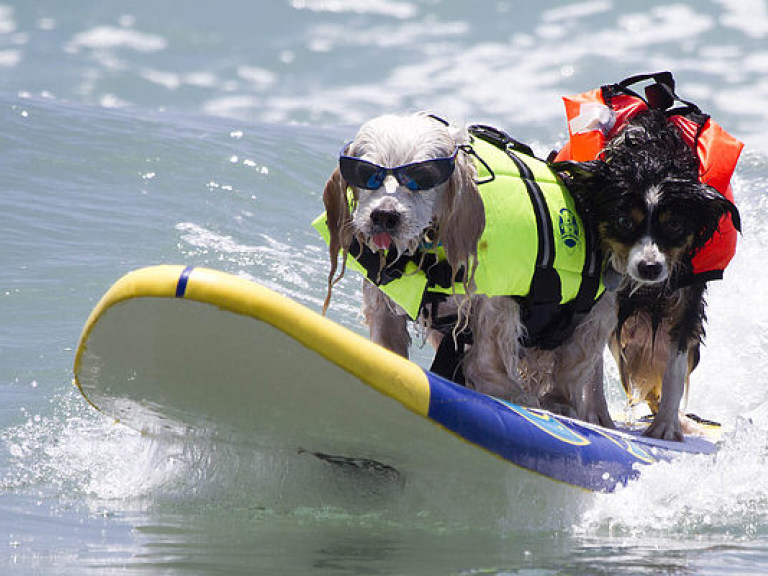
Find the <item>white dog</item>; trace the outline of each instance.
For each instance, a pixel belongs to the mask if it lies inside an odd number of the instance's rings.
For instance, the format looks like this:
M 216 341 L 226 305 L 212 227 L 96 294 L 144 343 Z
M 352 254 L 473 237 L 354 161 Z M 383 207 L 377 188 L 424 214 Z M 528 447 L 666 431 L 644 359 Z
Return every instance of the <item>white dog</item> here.
M 548 183 L 573 206 L 562 182 L 537 159 L 492 148 L 475 133 L 454 127 L 435 117 L 420 114 L 403 116 L 385 115 L 368 121 L 340 154 L 339 164 L 327 182 L 324 194 L 331 264 L 324 312 L 330 301 L 333 286 L 343 275 L 349 254 L 358 260 L 368 277 L 363 284 L 363 312 L 373 341 L 407 358 L 410 338 L 407 328 L 408 317 L 426 323 L 433 346 L 450 341 L 457 345 L 460 335 L 471 331 L 471 340 L 458 346 L 460 366 L 466 386 L 528 406 L 543 406 L 605 425 L 612 425 L 603 394 L 602 354 L 615 320 L 614 295 L 608 291 L 590 301 L 588 311 L 578 317 L 559 345 L 544 346 L 529 342 L 530 325 L 525 322 L 531 311 L 525 301 L 530 285 L 517 293 L 488 287 L 496 282 L 488 279 L 484 263 L 500 260 L 492 251 L 516 249 L 496 240 L 516 227 L 504 210 L 484 206 L 486 184 L 493 181 L 506 196 L 501 169 L 489 166 L 490 159 L 500 154 L 519 162 L 521 158 L 547 172 Z M 420 288 L 434 283 L 425 279 L 447 262 L 449 290 L 443 289 L 439 311 L 416 289 L 417 305 L 412 310 L 391 286 L 412 281 Z M 517 273 L 513 259 L 501 261 L 502 274 L 517 283 L 527 272 Z M 510 180 L 525 203 L 529 203 L 522 177 L 525 166 Z M 436 329 L 447 309 L 453 319 L 448 328 Z M 342 270 L 337 274 L 339 252 L 343 258 Z M 599 259 L 595 270 L 599 281 L 601 263 Z

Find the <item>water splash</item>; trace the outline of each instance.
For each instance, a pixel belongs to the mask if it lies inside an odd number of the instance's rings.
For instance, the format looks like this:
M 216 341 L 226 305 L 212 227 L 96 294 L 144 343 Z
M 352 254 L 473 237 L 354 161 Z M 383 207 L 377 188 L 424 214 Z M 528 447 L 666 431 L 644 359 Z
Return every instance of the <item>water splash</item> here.
M 187 471 L 178 456 L 178 447 L 159 444 L 94 412 L 79 396 L 72 392 L 52 398 L 53 411 L 51 415 L 32 414 L 24 424 L 4 431 L 1 437 L 10 454 L 9 470 L 2 482 L 4 489 L 22 493 L 30 490 L 39 495 L 61 494 L 74 499 L 83 496 L 97 501 L 118 499 L 139 501 Z
M 585 536 L 605 535 L 638 536 L 712 535 L 729 539 L 750 539 L 768 532 L 768 485 L 764 481 L 768 457 L 768 403 L 765 399 L 763 372 L 768 349 L 768 309 L 765 305 L 763 291 L 755 288 L 768 282 L 768 270 L 754 264 L 761 261 L 768 247 L 764 169 L 768 160 L 763 153 L 747 153 L 733 182 L 744 230 L 735 258 L 727 270 L 725 280 L 709 284 L 707 336 L 700 365 L 693 374 L 688 408 L 701 416 L 721 421 L 726 431 L 716 454 L 710 456 L 688 455 L 645 468 L 640 478 L 613 494 L 599 495 L 573 528 L 575 534 Z M 614 388 L 618 387 L 615 371 L 609 370 Z
M 725 436 L 717 453 L 710 456 L 688 455 L 648 467 L 639 479 L 611 494 L 597 495 L 593 507 L 586 511 L 574 528 L 574 534 L 585 536 L 603 535 L 640 537 L 663 536 L 717 535 L 735 539 L 750 538 L 765 532 L 768 525 L 768 485 L 760 481 L 768 463 L 768 433 L 743 418 L 734 430 Z

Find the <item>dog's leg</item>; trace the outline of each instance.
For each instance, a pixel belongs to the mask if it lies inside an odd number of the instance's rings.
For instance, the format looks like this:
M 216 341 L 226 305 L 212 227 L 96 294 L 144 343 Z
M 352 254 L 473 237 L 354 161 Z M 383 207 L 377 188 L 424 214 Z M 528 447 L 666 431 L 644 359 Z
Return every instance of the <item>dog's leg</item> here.
M 619 340 L 619 336 L 616 331 L 613 331 L 610 336 L 608 345 L 619 372 L 620 382 L 628 398 L 632 396 L 632 384 L 629 372 L 627 366 L 626 356 L 622 345 Z
M 538 407 L 539 403 L 536 395 L 523 387 L 521 383 L 519 361 L 521 327 L 519 305 L 512 298 L 479 296 L 472 299 L 470 312 L 473 342 L 464 360 L 463 368 L 467 386 L 481 392 L 523 405 Z
M 605 292 L 586 317 L 559 349 L 559 360 L 553 384 L 553 391 L 548 395 L 551 401 L 565 402 L 570 405 L 577 417 L 592 423 L 613 428 L 614 424 L 610 416 L 605 398 L 603 380 L 603 354 L 610 335 L 615 325 L 615 293 Z
M 610 415 L 604 390 L 604 366 L 602 354 L 594 366 L 592 378 L 587 383 L 584 394 L 584 403 L 580 417 L 585 421 L 609 428 L 615 428 L 615 425 Z
M 663 376 L 661 397 L 657 412 L 652 423 L 644 433 L 645 436 L 666 440 L 679 441 L 684 440 L 679 417 L 679 409 L 685 386 L 685 382 L 689 366 L 687 350 L 681 351 L 675 348 L 671 353 Z
M 552 390 L 542 400 L 542 406 L 551 411 L 588 422 L 609 428 L 615 427 L 609 412 L 604 391 L 604 378 L 602 354 L 596 351 L 584 350 L 586 354 L 593 353 L 591 358 L 587 357 L 566 367 L 561 366 L 556 375 Z
M 375 285 L 364 279 L 363 284 L 363 311 L 365 322 L 369 328 L 371 340 L 376 343 L 408 359 L 408 352 L 411 340 L 407 327 L 407 318 L 404 311 Z

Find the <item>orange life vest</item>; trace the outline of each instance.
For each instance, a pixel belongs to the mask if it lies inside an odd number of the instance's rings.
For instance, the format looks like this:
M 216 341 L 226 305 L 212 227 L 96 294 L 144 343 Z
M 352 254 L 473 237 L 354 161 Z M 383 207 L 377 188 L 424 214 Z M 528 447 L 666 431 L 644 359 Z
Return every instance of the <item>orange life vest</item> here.
M 734 199 L 730 181 L 744 144 L 733 137 L 694 104 L 679 98 L 674 91 L 674 80 L 668 71 L 654 74 L 636 76 L 576 95 L 563 98 L 568 122 L 569 140 L 554 160 L 590 161 L 599 157 L 606 142 L 622 129 L 626 122 L 640 112 L 649 108 L 666 109 L 668 120 L 678 128 L 684 140 L 696 153 L 699 163 L 699 178 L 702 183 L 712 186 L 733 203 Z M 693 279 L 701 281 L 721 279 L 724 270 L 734 255 L 738 236 L 730 215 L 726 214 L 721 218 L 718 231 L 692 259 Z M 645 98 L 630 89 L 632 84 L 653 80 L 645 89 Z M 682 105 L 673 108 L 675 102 Z

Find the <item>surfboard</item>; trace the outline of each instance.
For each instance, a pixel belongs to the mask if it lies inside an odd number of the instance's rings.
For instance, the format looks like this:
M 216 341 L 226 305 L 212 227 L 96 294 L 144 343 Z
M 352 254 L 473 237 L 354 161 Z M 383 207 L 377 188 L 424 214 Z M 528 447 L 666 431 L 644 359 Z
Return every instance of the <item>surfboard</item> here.
M 552 481 L 592 491 L 609 492 L 639 476 L 645 466 L 686 453 L 712 454 L 717 445 L 702 437 L 687 437 L 684 442 L 669 442 L 645 438 L 635 429 L 607 429 L 535 409 L 526 408 L 459 386 L 393 353 L 299 303 L 252 281 L 207 268 L 163 265 L 139 269 L 120 278 L 95 306 L 83 329 L 74 362 L 74 383 L 91 406 L 114 420 L 149 435 L 186 435 L 202 429 L 246 446 L 288 452 L 326 465 L 367 470 L 388 478 L 414 479 L 428 473 L 437 478 L 452 478 L 458 483 L 495 482 L 500 491 L 522 478 Z

